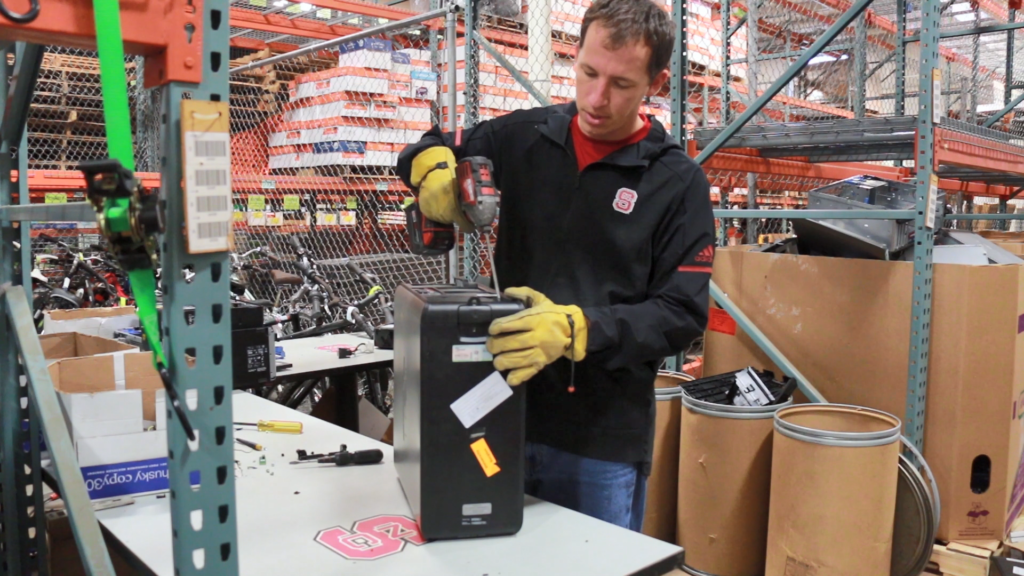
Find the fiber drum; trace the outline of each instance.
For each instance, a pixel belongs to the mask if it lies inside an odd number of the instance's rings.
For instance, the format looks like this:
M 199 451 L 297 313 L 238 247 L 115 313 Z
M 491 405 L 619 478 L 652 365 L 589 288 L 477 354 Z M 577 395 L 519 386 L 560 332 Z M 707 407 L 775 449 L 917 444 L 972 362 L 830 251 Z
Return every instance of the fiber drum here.
M 772 418 L 780 408 L 791 405 L 792 400 L 773 406 L 739 406 L 709 403 L 689 397 L 683 390 L 681 410 L 677 541 L 686 551 L 684 570 L 690 574 L 718 576 L 760 576 L 764 573 L 772 458 Z
M 847 405 L 800 405 L 786 408 L 775 413 L 772 465 L 771 499 L 765 576 L 783 576 L 791 574 L 813 574 L 817 576 L 861 576 L 867 574 L 890 574 L 892 559 L 892 541 L 897 489 L 901 424 L 898 418 L 880 411 Z
M 656 418 L 655 422 L 652 467 L 647 483 L 645 515 L 642 530 L 643 534 L 672 543 L 676 542 L 679 449 L 680 437 L 681 383 L 692 381 L 692 377 L 686 374 L 666 371 L 660 371 L 655 381 Z

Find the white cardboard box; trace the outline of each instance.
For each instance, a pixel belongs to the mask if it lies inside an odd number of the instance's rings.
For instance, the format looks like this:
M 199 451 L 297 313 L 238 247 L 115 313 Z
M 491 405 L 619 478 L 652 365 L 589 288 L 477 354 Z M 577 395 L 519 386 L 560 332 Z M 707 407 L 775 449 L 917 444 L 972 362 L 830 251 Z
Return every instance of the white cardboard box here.
M 142 390 L 116 390 L 96 393 L 59 393 L 66 422 L 73 440 L 88 438 L 136 433 L 143 431 Z
M 114 333 L 122 328 L 139 327 L 139 321 L 134 309 L 130 307 L 116 307 L 114 308 L 89 308 L 74 310 L 56 310 L 45 313 L 43 334 L 48 334 L 70 332 L 77 332 L 105 338 L 113 338 Z
M 160 378 L 153 367 L 151 353 L 124 353 L 125 378 L 124 390 L 114 380 L 114 358 L 109 355 L 61 359 L 50 364 L 49 371 L 62 406 L 90 498 L 103 499 L 132 494 L 159 492 L 168 489 L 166 423 L 166 404 Z M 145 431 L 147 422 L 156 429 Z

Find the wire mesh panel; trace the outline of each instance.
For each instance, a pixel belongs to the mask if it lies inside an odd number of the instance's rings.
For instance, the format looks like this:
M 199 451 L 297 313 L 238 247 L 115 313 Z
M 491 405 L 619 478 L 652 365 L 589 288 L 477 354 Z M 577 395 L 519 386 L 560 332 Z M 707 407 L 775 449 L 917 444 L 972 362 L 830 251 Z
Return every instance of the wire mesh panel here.
M 76 167 L 83 161 L 107 157 L 107 148 L 98 59 L 95 52 L 65 47 L 48 47 L 45 53 L 30 106 L 27 122 L 27 164 L 33 176 L 30 180 L 31 203 L 63 203 L 84 201 L 84 179 Z M 32 222 L 32 251 L 34 265 L 47 277 L 58 278 L 64 267 L 49 256 L 64 255 L 68 251 L 55 243 L 38 241 L 40 235 L 53 236 L 79 250 L 88 251 L 90 246 L 101 241 L 95 221 L 80 222 Z M 145 118 L 139 115 L 143 92 L 141 84 L 141 58 L 130 56 L 125 58 L 132 128 L 135 133 Z M 137 152 L 142 170 L 150 151 L 147 146 L 140 146 Z
M 342 266 L 346 257 L 382 279 L 382 287 L 390 292 L 401 282 L 444 282 L 447 278 L 445 258 L 424 258 L 410 254 L 403 209 L 414 198 L 393 170 L 400 150 L 416 140 L 437 121 L 438 70 L 432 62 L 426 35 L 420 28 L 394 32 L 390 38 L 372 38 L 342 45 L 339 49 L 302 56 L 231 76 L 231 127 L 236 253 L 243 254 L 261 246 L 287 261 L 296 254 L 291 242 L 296 236 L 341 290 L 341 298 L 352 303 L 365 297 L 368 289 Z M 245 276 L 254 296 L 273 301 L 289 296 L 294 287 L 274 285 L 265 268 L 272 267 L 295 273 L 287 264 L 269 263 L 265 259 Z M 269 57 L 277 51 L 269 48 L 233 57 L 232 68 Z

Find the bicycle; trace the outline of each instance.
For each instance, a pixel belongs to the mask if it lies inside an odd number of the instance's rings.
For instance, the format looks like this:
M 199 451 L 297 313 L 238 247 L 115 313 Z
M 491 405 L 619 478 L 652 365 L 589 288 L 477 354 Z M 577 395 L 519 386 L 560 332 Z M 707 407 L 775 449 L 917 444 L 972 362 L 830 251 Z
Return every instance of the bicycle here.
M 113 262 L 100 256 L 92 255 L 87 257 L 83 251 L 47 234 L 40 234 L 38 238 L 42 241 L 53 243 L 66 252 L 62 255 L 50 254 L 40 254 L 35 257 L 35 266 L 32 272 L 34 317 L 36 323 L 37 331 L 41 331 L 43 319 L 46 311 L 116 306 L 119 298 L 124 298 L 126 293 L 116 271 L 121 270 Z M 41 270 L 46 263 L 63 266 L 61 277 L 57 279 L 57 287 Z M 108 268 L 113 277 L 101 273 L 96 269 L 101 266 Z M 103 251 L 102 247 L 91 244 L 90 249 Z

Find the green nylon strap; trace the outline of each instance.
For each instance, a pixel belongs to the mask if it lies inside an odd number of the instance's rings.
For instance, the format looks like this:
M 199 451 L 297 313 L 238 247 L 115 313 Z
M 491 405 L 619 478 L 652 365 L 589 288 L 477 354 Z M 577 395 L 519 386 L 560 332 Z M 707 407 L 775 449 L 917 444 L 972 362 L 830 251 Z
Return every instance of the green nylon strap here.
M 152 269 L 140 269 L 128 272 L 132 290 L 135 297 L 141 326 L 154 353 L 154 361 L 167 366 L 160 339 L 160 333 L 155 294 L 156 284 Z
M 93 0 L 94 11 L 106 134 L 109 157 L 119 161 L 126 168 L 134 172 L 135 168 L 123 43 L 121 29 L 119 0 Z M 156 283 L 153 270 L 149 268 L 127 270 L 135 299 L 141 326 L 154 353 L 154 363 L 167 366 L 162 346 L 156 304 Z M 106 198 L 104 204 L 104 212 L 109 230 L 116 233 L 128 232 L 131 228 L 130 213 L 130 198 Z
M 119 160 L 124 167 L 131 171 L 135 170 L 127 84 L 127 77 L 125 68 L 119 4 L 118 0 L 94 0 L 94 10 L 101 78 L 104 113 L 109 156 L 114 159 Z

